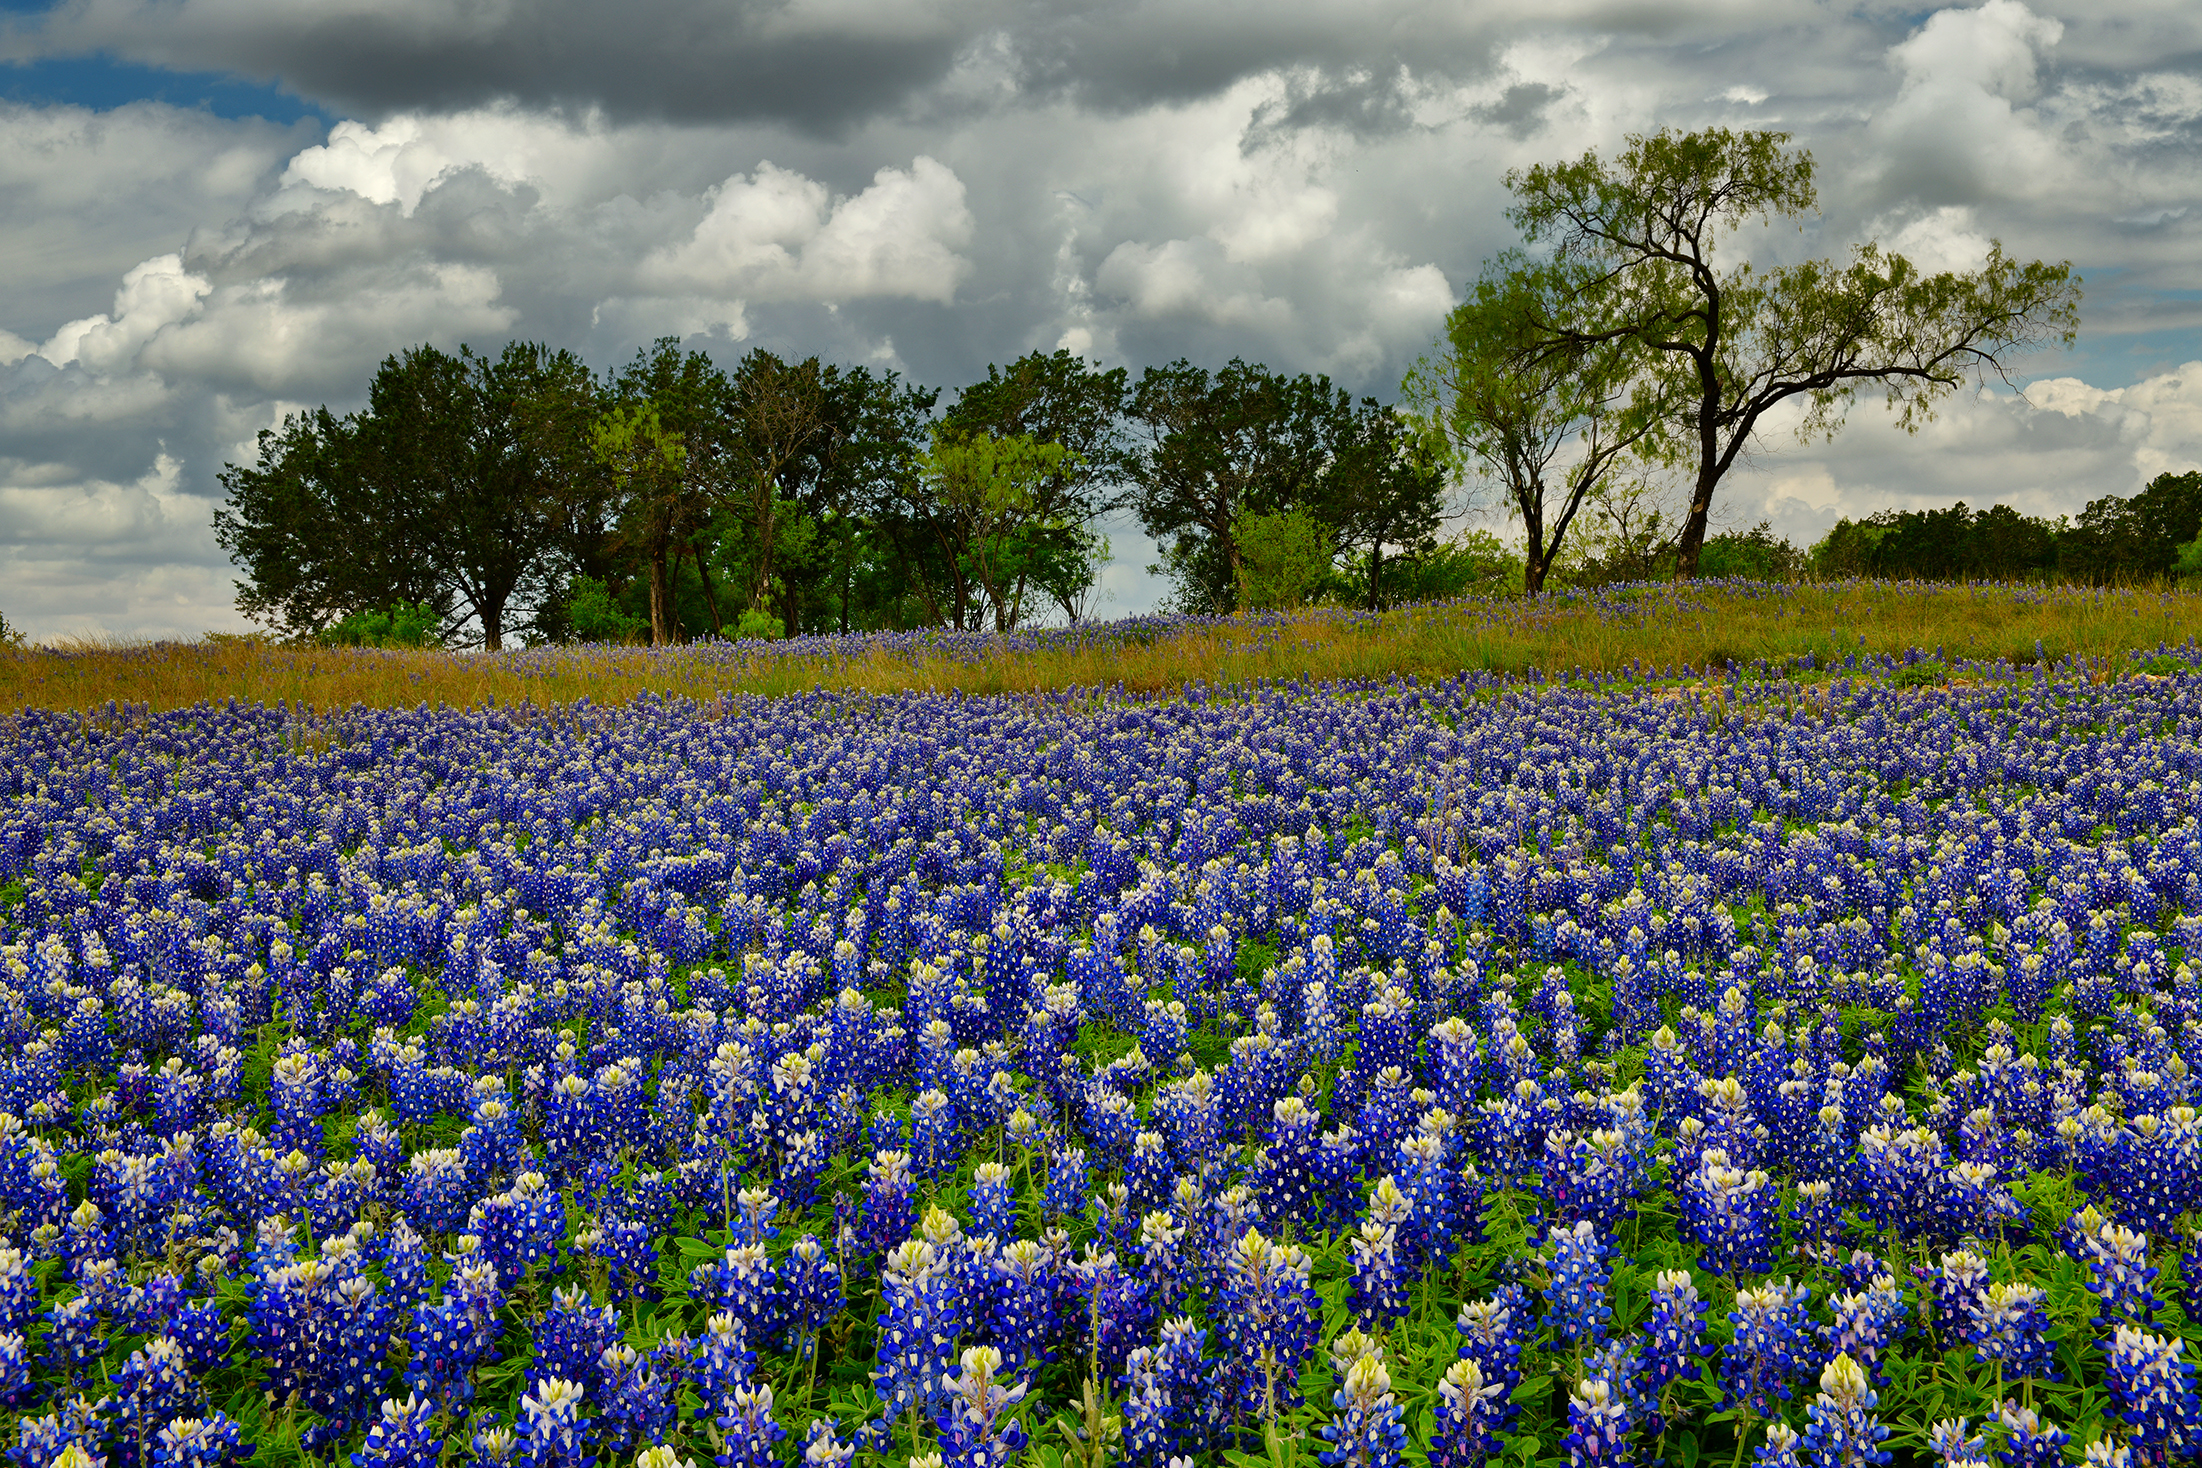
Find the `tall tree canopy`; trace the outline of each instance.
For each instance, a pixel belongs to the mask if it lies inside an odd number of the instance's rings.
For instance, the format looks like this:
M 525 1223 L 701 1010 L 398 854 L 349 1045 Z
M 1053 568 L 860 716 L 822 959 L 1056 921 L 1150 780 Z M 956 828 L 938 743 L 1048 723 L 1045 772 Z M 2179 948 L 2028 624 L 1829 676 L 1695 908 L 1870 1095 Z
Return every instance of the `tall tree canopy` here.
M 1555 355 L 1616 342 L 1637 352 L 1642 372 L 1667 379 L 1674 397 L 1676 437 L 1692 483 L 1678 548 L 1678 571 L 1694 576 L 1719 483 L 1756 439 L 1765 415 L 1794 398 L 1803 401 L 1800 437 L 1832 435 L 1860 390 L 1877 389 L 1907 431 L 1931 417 L 1937 399 L 1963 382 L 2005 376 L 2019 354 L 2076 336 L 2080 290 L 2070 265 L 2015 261 L 1995 244 L 1980 269 L 1932 274 L 1871 242 L 1856 247 L 1845 264 L 1820 258 L 1761 270 L 1731 247 L 1733 233 L 1753 220 L 1774 224 L 1804 219 L 1818 209 L 1811 158 L 1782 132 L 1711 130 L 1630 137 L 1617 159 L 1583 158 L 1508 173 L 1512 218 L 1528 240 L 1549 245 L 1556 260 L 1582 269 L 1567 297 L 1541 309 L 1533 323 Z
M 1517 250 L 1490 260 L 1465 300 L 1451 313 L 1437 351 L 1410 370 L 1403 389 L 1426 433 L 1458 475 L 1494 484 L 1525 533 L 1524 590 L 1540 592 L 1582 509 L 1626 455 L 1656 450 L 1666 423 L 1665 378 L 1636 372 L 1633 354 L 1622 340 L 1552 343 L 1540 323 L 1556 318 L 1589 285 L 1579 264 L 1532 260 Z
M 1358 401 L 1322 376 L 1287 376 L 1235 359 L 1214 373 L 1183 360 L 1145 371 L 1132 395 L 1128 413 L 1141 439 L 1126 466 L 1141 524 L 1163 549 L 1162 567 L 1177 581 L 1179 602 L 1188 610 L 1225 611 L 1234 607 L 1242 559 L 1234 528 L 1242 517 L 1304 509 L 1323 524 L 1340 550 L 1357 543 L 1370 547 L 1372 569 L 1380 570 L 1383 545 L 1415 545 L 1435 530 L 1442 487 L 1440 476 L 1415 455 L 1407 422 L 1370 397 Z
M 517 342 L 492 359 L 462 348 L 456 357 L 426 345 L 386 359 L 370 385 L 367 409 L 339 420 L 325 410 L 295 416 L 260 438 L 254 466 L 227 466 L 221 478 L 230 498 L 216 516 L 216 536 L 247 574 L 239 605 L 294 632 L 317 632 L 353 612 L 405 602 L 427 602 L 457 630 L 464 624 L 490 649 L 502 646 L 515 598 L 526 599 L 549 572 L 561 539 L 557 505 L 589 423 L 573 392 L 588 372 L 571 354 Z

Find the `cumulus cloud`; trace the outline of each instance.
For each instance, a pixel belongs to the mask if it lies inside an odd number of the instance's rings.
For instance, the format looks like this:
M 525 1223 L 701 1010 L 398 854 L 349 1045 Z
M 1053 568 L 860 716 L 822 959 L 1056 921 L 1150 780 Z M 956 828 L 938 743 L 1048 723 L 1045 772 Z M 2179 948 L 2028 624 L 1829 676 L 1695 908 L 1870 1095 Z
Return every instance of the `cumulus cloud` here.
M 765 161 L 751 175 L 736 175 L 711 192 L 709 209 L 688 239 L 654 253 L 640 272 L 640 281 L 721 299 L 835 301 L 887 295 L 948 303 L 972 266 L 960 252 L 970 241 L 974 227 L 961 179 L 935 159 L 920 155 L 909 169 L 882 168 L 863 192 L 838 200 L 820 183 Z

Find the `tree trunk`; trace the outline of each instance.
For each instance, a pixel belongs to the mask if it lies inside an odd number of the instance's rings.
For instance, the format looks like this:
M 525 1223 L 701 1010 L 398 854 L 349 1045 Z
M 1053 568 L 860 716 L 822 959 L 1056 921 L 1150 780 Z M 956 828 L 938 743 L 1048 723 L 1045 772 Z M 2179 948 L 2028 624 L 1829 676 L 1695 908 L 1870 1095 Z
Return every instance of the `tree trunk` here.
M 501 651 L 502 645 L 504 603 L 501 598 L 479 609 L 484 631 L 485 650 L 491 652 Z
M 723 620 L 717 600 L 714 582 L 701 548 L 691 541 L 688 551 L 698 570 L 710 617 L 714 637 L 724 638 Z
M 1700 553 L 1708 527 L 1710 505 L 1719 475 L 1717 463 L 1709 460 L 1701 465 L 1687 515 L 1677 546 L 1677 575 L 1684 580 L 1697 577 Z
M 1542 516 L 1543 490 L 1540 481 L 1531 492 L 1517 493 L 1517 505 L 1522 510 L 1527 546 L 1524 582 L 1525 596 L 1535 596 L 1541 592 L 1550 564 L 1544 541 Z
M 667 537 L 658 537 L 653 544 L 649 564 L 649 600 L 653 645 L 666 646 L 678 641 L 678 617 L 674 603 L 669 564 L 669 546 Z
M 1370 581 L 1370 600 L 1369 609 L 1373 612 L 1381 610 L 1380 590 L 1381 550 L 1382 542 L 1380 538 L 1371 542 Z

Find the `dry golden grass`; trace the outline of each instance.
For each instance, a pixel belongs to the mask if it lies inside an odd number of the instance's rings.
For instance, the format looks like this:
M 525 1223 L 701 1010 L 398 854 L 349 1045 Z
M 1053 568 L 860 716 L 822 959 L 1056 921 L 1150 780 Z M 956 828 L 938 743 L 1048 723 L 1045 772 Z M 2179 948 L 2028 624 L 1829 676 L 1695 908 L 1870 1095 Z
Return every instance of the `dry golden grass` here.
M 1677 586 L 1610 594 L 1408 608 L 1379 616 L 1327 609 L 1292 616 L 1095 633 L 1019 650 L 857 642 L 535 650 L 508 654 L 330 649 L 217 637 L 201 643 L 91 644 L 0 651 L 0 708 L 96 709 L 112 700 L 168 709 L 223 699 L 330 709 L 352 705 L 620 702 L 644 693 L 701 698 L 722 694 L 776 695 L 816 688 L 873 691 L 932 689 L 984 694 L 1117 685 L 1134 692 L 1290 678 L 1318 680 L 1449 675 L 1463 670 L 1638 673 L 1813 654 L 1822 665 L 1853 652 L 1888 654 L 1919 648 L 1955 659 L 2035 660 L 2037 642 L 2046 656 L 2111 660 L 2133 649 L 2186 643 L 2202 625 L 2202 595 L 2184 591 L 1958 587 L 1850 583 L 1791 587 Z

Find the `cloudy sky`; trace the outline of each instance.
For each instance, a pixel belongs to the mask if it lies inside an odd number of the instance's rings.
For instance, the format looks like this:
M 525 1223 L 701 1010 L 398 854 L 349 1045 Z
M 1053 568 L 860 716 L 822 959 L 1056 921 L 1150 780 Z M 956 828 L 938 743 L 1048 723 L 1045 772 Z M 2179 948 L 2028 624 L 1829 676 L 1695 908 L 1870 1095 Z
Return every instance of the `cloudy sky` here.
M 1782 259 L 1879 238 L 1934 266 L 1966 266 L 1996 237 L 2016 254 L 2073 260 L 2087 279 L 2080 347 L 2022 363 L 2026 394 L 1963 395 L 1915 439 L 1865 405 L 1831 446 L 1776 438 L 1729 490 L 1724 516 L 1810 540 L 1841 514 L 1962 499 L 2055 514 L 2202 460 L 2202 9 L 2185 0 L 2002 0 L 1942 10 L 1790 0 L 311 0 L 307 0 L 0 0 L 0 613 L 34 634 L 186 635 L 242 625 L 209 523 L 220 470 L 289 409 L 355 405 L 379 359 L 410 344 L 545 339 L 609 368 L 658 335 L 679 334 L 727 360 L 751 346 L 881 365 L 951 388 L 1026 350 L 1067 346 L 1114 365 L 1247 357 L 1388 396 L 1483 258 L 1510 243 L 1503 174 L 1664 126 L 1782 127 L 1817 158 L 1825 217 L 1752 246 Z M 1108 611 L 1151 605 L 1142 544 L 1119 530 Z

